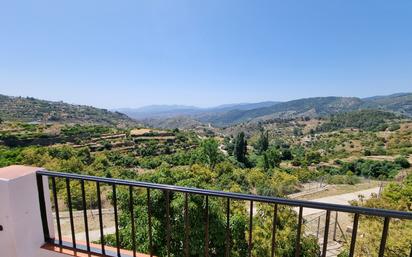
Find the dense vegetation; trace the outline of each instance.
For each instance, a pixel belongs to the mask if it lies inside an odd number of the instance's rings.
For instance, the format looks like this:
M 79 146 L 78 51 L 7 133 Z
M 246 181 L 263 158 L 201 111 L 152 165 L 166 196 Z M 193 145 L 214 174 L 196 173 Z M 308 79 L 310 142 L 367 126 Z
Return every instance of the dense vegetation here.
M 363 130 L 368 131 L 383 131 L 387 129 L 390 125 L 390 121 L 400 118 L 393 113 L 377 110 L 361 110 L 359 111 L 350 112 L 344 113 L 340 113 L 332 116 L 330 120 L 318 127 L 318 131 L 325 132 L 333 131 L 346 128 L 354 128 Z
M 354 185 L 362 182 L 363 178 L 404 182 L 390 184 L 384 191 L 385 207 L 410 211 L 409 179 L 402 181 L 410 171 L 410 156 L 412 152 L 412 122 L 383 111 L 357 111 L 320 119 L 305 117 L 293 119 L 276 119 L 219 129 L 211 128 L 192 131 L 118 128 L 92 124 L 87 125 L 55 124 L 30 124 L 5 120 L 0 125 L 0 167 L 15 164 L 23 164 L 44 167 L 49 170 L 126 179 L 244 193 L 283 197 L 303 190 L 306 182 L 323 181 L 321 183 Z M 231 201 L 230 216 L 230 238 L 231 256 L 245 256 L 247 251 L 248 233 L 248 203 L 241 201 Z M 274 206 L 256 203 L 253 221 L 253 256 L 269 256 L 271 245 L 271 225 Z M 221 199 L 209 197 L 210 237 L 210 256 L 224 256 L 226 225 L 225 209 L 226 203 Z M 202 256 L 204 252 L 204 226 L 205 198 L 190 195 L 188 205 L 190 216 L 190 232 L 190 256 Z M 164 192 L 152 189 L 150 205 L 152 213 L 154 252 L 156 256 L 165 256 L 166 199 Z M 279 214 L 276 256 L 294 256 L 294 242 L 296 238 L 296 213 L 290 207 L 280 206 L 281 210 Z M 185 195 L 172 192 L 170 199 L 172 234 L 172 256 L 181 256 L 183 249 Z M 134 189 L 133 193 L 136 224 L 135 233 L 139 252 L 148 252 L 147 225 L 147 190 Z M 128 188 L 118 186 L 117 202 L 119 207 L 121 246 L 130 249 L 131 245 Z M 302 237 L 302 256 L 319 256 L 317 238 L 305 233 Z M 77 210 L 83 209 L 79 182 L 72 181 L 71 186 L 72 192 L 72 207 Z M 86 182 L 86 197 L 89 208 L 96 208 L 97 200 L 95 184 Z M 375 220 L 364 218 L 361 230 L 372 235 L 377 235 L 378 227 Z M 57 179 L 57 188 L 63 211 L 68 203 L 64 181 Z M 104 203 L 109 206 L 113 200 L 110 186 L 102 185 L 102 195 Z M 409 240 L 395 246 L 388 247 L 401 257 Z M 114 235 L 106 235 L 107 244 L 116 245 Z M 403 231 L 399 224 L 399 231 L 409 234 L 409 225 L 402 223 L 407 231 Z M 380 129 L 381 120 L 389 126 Z M 369 205 L 372 201 L 356 204 Z
M 326 167 L 322 170 L 328 174 L 335 175 L 342 175 L 346 174 L 350 172 L 355 175 L 370 178 L 377 178 L 384 179 L 393 178 L 397 175 L 400 170 L 411 167 L 407 159 L 403 157 L 399 157 L 394 161 L 381 161 L 360 159 L 349 162 L 343 162 L 337 161 L 337 163 L 341 165 L 339 168 L 333 167 Z
M 107 111 L 109 110 L 95 108 L 90 106 L 80 105 L 73 105 L 61 102 L 56 102 L 41 100 L 29 97 L 11 97 L 3 95 L 0 95 L 0 116 L 3 120 L 14 121 L 32 122 L 69 123 L 75 123 L 112 125 L 128 126 L 137 124 L 132 119 L 121 113 Z

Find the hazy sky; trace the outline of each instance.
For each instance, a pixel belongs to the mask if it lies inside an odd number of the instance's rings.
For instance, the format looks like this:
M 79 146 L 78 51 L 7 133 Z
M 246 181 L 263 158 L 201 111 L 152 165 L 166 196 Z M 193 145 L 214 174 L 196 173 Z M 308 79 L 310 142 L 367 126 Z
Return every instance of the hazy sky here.
M 150 104 L 182 104 L 206 106 L 228 103 L 270 100 L 287 100 L 305 97 L 334 95 L 353 96 L 366 96 L 399 92 L 412 91 L 412 0 L 406 0 L 258 0 L 190 0 L 184 1 L 136 0 L 126 1 L 82 0 L 24 1 L 1 1 L 0 11 L 0 94 L 28 96 L 110 108 L 117 107 L 135 107 Z

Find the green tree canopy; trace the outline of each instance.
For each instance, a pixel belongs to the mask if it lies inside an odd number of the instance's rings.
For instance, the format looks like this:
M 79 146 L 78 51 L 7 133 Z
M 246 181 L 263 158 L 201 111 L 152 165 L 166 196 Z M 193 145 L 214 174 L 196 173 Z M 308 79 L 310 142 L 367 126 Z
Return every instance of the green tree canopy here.
M 246 160 L 247 150 L 247 141 L 246 141 L 244 132 L 240 132 L 236 137 L 235 139 L 234 146 L 234 150 L 233 154 L 237 161 L 241 162 L 242 163 L 246 163 L 247 159 Z
M 214 139 L 210 138 L 201 142 L 200 148 L 201 158 L 204 162 L 206 164 L 212 169 L 215 167 L 219 160 L 223 159 L 222 158 L 219 148 L 218 142 Z

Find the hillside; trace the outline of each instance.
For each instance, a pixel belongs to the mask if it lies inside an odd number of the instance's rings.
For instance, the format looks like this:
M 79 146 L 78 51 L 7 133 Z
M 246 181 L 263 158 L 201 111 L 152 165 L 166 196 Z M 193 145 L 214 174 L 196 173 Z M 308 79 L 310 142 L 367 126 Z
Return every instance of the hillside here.
M 323 132 L 332 131 L 347 128 L 351 128 L 360 129 L 366 131 L 382 131 L 391 125 L 399 123 L 399 119 L 402 118 L 393 113 L 379 110 L 360 110 L 356 111 L 344 113 L 340 113 L 332 116 L 329 121 L 326 122 L 319 126 L 317 130 Z
M 222 126 L 223 125 L 234 124 L 252 120 L 258 118 L 264 119 L 267 118 L 286 118 L 307 116 L 312 117 L 322 116 L 346 111 L 358 109 L 362 104 L 362 102 L 359 98 L 345 97 L 318 97 L 314 98 L 309 98 L 290 101 L 289 102 L 279 103 L 269 107 L 258 108 L 244 111 L 240 110 L 233 110 L 217 116 L 208 116 L 200 117 L 200 121 L 205 122 L 209 122 L 213 124 Z
M 213 124 L 217 126 L 224 126 L 238 124 L 247 121 L 259 121 L 277 118 L 314 117 L 320 117 L 340 113 L 366 109 L 384 110 L 407 116 L 412 117 L 412 93 L 402 93 L 385 96 L 380 96 L 361 99 L 354 97 L 320 97 L 300 99 L 276 104 L 268 107 L 257 108 L 248 110 L 234 110 L 212 115 L 202 115 L 195 117 L 201 122 Z
M 183 129 L 194 129 L 200 127 L 202 127 L 204 124 L 188 116 L 174 116 L 176 117 L 153 118 L 140 120 L 145 126 L 150 127 L 165 129 L 172 129 L 176 128 Z
M 375 97 L 368 99 L 364 99 L 365 104 L 365 107 L 372 107 L 379 108 L 392 111 L 395 112 L 408 116 L 412 116 L 412 93 L 400 93 L 398 94 L 394 94 L 392 95 Z
M 36 99 L 29 97 L 15 97 L 0 95 L 0 118 L 5 121 L 39 122 L 56 123 L 72 123 L 97 124 L 115 126 L 127 126 L 134 125 L 137 123 L 124 114 L 117 112 L 112 112 L 105 109 L 101 109 L 89 106 L 81 105 L 74 105 L 62 102 L 56 102 Z
M 239 110 L 243 110 L 243 111 L 266 107 L 271 106 L 279 102 L 267 101 L 266 102 L 248 103 L 226 104 L 208 108 L 203 108 L 191 106 L 177 105 L 156 105 L 146 106 L 139 108 L 123 108 L 115 109 L 115 111 L 119 111 L 126 114 L 130 117 L 137 119 L 166 119 L 170 120 L 175 118 L 178 119 L 182 119 L 182 116 L 189 116 L 193 118 L 198 117 L 209 116 L 213 116 L 230 111 Z

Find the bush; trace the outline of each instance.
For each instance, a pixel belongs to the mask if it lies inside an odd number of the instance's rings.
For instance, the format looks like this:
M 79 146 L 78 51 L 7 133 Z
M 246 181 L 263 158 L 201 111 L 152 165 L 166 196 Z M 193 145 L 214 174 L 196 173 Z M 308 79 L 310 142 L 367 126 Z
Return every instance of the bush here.
M 348 171 L 348 175 L 329 175 L 325 177 L 326 183 L 331 184 L 345 184 L 354 185 L 360 182 L 360 181 L 359 177 L 353 175 L 353 173 L 349 172 Z
M 411 165 L 410 164 L 408 160 L 404 157 L 400 157 L 396 158 L 394 162 L 400 166 L 401 167 L 407 169 L 405 168 L 410 168 Z
M 398 124 L 391 124 L 388 129 L 390 131 L 395 131 L 400 129 L 400 125 Z
M 369 149 L 365 149 L 364 152 L 364 156 L 371 156 L 372 154 L 371 150 Z
M 354 174 L 358 176 L 368 177 L 381 178 L 392 178 L 396 176 L 399 171 L 402 167 L 398 163 L 394 162 L 386 161 L 379 161 L 359 159 L 349 163 L 345 163 L 340 169 L 340 174 L 346 174 L 347 171 L 351 171 Z

